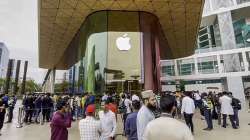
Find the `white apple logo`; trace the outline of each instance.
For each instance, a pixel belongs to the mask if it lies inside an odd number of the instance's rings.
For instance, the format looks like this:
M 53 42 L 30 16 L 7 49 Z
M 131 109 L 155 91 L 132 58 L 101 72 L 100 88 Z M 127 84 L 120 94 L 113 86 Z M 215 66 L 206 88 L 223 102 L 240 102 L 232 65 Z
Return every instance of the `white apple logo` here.
M 131 48 L 130 39 L 131 38 L 129 38 L 127 33 L 125 33 L 122 37 L 118 37 L 116 41 L 117 48 L 122 51 L 127 51 Z

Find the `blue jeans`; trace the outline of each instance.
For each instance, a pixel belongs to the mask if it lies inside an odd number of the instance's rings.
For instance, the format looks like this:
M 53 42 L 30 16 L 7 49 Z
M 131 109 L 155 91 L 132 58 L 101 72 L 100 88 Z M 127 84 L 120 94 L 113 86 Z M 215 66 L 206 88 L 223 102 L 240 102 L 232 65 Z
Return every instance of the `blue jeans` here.
M 213 129 L 212 115 L 212 114 L 210 109 L 205 109 L 204 112 L 205 119 L 207 124 L 207 128 Z
M 238 109 L 234 109 L 234 119 L 236 126 L 239 126 L 239 120 L 238 113 Z

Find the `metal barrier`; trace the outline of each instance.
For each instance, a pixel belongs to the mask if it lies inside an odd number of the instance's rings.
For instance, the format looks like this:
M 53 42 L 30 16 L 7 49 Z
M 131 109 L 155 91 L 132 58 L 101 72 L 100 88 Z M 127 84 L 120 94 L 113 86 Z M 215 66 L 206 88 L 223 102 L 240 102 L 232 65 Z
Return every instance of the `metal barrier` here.
M 17 124 L 17 126 L 15 127 L 19 128 L 23 127 L 23 125 L 25 118 L 27 112 L 26 111 L 30 110 L 34 111 L 32 117 L 33 119 L 34 117 L 36 122 L 38 120 L 40 125 L 43 125 L 44 124 L 43 111 L 46 109 L 51 109 L 50 112 L 52 115 L 54 111 L 53 108 L 40 108 L 40 112 L 39 109 L 26 109 L 22 106 L 18 108 Z M 39 111 L 39 114 L 37 114 L 37 111 Z M 51 117 L 50 114 L 49 116 Z
M 19 107 L 18 112 L 18 120 L 16 128 L 22 128 L 23 126 L 23 107 Z

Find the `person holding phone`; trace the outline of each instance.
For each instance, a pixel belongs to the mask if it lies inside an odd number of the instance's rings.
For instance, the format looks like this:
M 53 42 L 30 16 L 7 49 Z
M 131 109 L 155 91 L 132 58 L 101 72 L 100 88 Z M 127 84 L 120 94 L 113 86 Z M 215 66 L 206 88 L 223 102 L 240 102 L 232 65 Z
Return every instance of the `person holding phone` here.
M 67 103 L 67 102 L 63 100 L 59 102 L 58 102 L 57 106 L 57 110 L 53 115 L 50 126 L 51 126 L 51 140 L 68 140 L 68 132 L 67 128 L 70 128 L 71 126 L 71 116 L 70 107 Z

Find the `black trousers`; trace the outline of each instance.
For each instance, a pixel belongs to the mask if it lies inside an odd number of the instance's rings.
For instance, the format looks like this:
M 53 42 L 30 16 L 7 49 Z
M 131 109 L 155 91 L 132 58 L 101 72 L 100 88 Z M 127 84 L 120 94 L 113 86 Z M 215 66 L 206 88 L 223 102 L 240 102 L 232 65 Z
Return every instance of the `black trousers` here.
M 32 109 L 28 109 L 24 112 L 26 112 L 25 115 L 25 122 L 29 122 L 27 121 L 31 122 L 33 114 L 33 110 Z
M 191 130 L 192 134 L 194 132 L 194 128 L 192 119 L 193 115 L 194 114 L 190 114 L 184 113 L 184 115 L 185 121 L 187 125 Z
M 8 122 L 11 122 L 13 118 L 13 115 L 14 107 L 9 107 L 9 111 Z
M 234 115 L 229 115 L 229 117 L 231 124 L 233 128 L 237 128 L 235 123 L 234 120 Z M 227 114 L 223 114 L 223 125 L 222 126 L 226 128 L 227 120 Z
M 2 129 L 4 122 L 5 115 L 5 111 L 1 112 L 0 113 L 0 131 Z
M 46 121 L 50 121 L 50 109 L 43 109 L 43 113 L 42 111 L 43 116 L 43 120 L 44 122 L 46 118 Z

